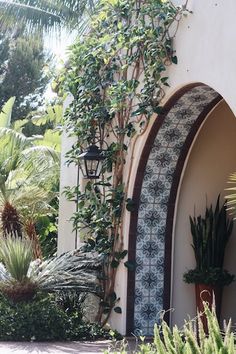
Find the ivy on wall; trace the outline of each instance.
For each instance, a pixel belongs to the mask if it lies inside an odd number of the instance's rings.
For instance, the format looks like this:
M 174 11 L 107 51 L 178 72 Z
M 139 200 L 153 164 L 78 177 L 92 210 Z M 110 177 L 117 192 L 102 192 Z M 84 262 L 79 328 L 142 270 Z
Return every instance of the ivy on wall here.
M 104 256 L 103 274 L 101 274 L 100 282 L 103 290 L 98 317 L 98 321 L 104 324 L 107 320 L 112 310 L 121 313 L 117 297 L 114 291 L 115 280 L 118 267 L 122 262 L 128 269 L 134 266 L 128 262 L 124 262 L 127 252 L 123 247 L 123 230 L 122 223 L 125 209 L 132 211 L 134 206 L 131 200 L 127 196 L 129 173 L 127 169 L 124 177 L 125 164 L 128 155 L 134 146 L 137 138 L 147 128 L 150 117 L 161 112 L 160 104 L 165 94 L 165 86 L 168 86 L 167 67 L 172 63 L 177 64 L 177 58 L 173 50 L 173 39 L 182 15 L 186 10 L 186 6 L 176 8 L 170 1 L 152 0 L 101 0 L 99 4 L 96 13 L 91 20 L 89 32 L 81 38 L 71 47 L 69 64 L 60 78 L 62 89 L 73 94 L 74 98 L 66 112 L 66 125 L 71 134 L 77 136 L 77 141 L 68 153 L 68 161 L 78 164 L 78 155 L 89 145 L 96 144 L 102 149 L 106 149 L 106 158 L 101 179 L 97 181 L 88 181 L 83 192 L 78 185 L 67 190 L 67 198 L 78 201 L 78 209 L 72 218 L 75 229 L 79 230 L 84 235 L 85 247 L 86 251 L 95 250 Z

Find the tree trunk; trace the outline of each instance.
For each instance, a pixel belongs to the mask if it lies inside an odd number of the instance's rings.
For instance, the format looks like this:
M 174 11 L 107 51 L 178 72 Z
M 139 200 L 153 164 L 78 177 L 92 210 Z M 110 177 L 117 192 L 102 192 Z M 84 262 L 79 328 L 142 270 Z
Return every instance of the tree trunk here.
M 33 249 L 34 258 L 37 259 L 42 259 L 42 251 L 41 247 L 35 227 L 35 223 L 33 221 L 29 220 L 24 224 L 26 233 L 30 240 L 31 240 Z
M 3 234 L 5 237 L 9 236 L 14 237 L 18 237 L 22 238 L 22 225 L 20 221 L 17 209 L 8 202 L 7 201 L 4 205 L 1 216 L 2 224 Z

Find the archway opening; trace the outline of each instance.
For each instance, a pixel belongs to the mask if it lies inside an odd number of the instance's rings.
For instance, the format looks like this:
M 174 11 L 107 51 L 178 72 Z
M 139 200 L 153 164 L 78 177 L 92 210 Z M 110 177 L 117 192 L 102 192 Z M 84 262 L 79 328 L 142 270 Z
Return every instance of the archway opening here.
M 182 179 L 179 185 L 179 196 L 175 208 L 176 212 L 175 221 L 175 226 L 173 236 L 173 245 L 172 284 L 172 307 L 175 309 L 172 315 L 171 323 L 183 324 L 183 314 L 190 315 L 192 318 L 195 314 L 195 307 L 194 286 L 185 284 L 182 279 L 184 271 L 195 267 L 195 263 L 191 245 L 192 240 L 191 238 L 189 222 L 189 215 L 204 215 L 205 211 L 206 205 L 215 204 L 218 195 L 220 192 L 222 204 L 224 201 L 224 197 L 228 192 L 224 190 L 229 187 L 227 183 L 229 175 L 236 170 L 236 161 L 235 157 L 236 147 L 236 120 L 234 115 L 224 100 L 221 100 L 211 111 L 205 119 L 189 151 L 184 170 L 182 172 Z M 234 311 L 234 300 L 236 293 L 236 287 L 234 283 L 227 287 L 225 287 L 223 295 L 223 302 L 221 318 L 232 318 L 235 323 L 236 318 L 236 311 Z M 233 234 L 227 247 L 225 259 L 225 268 L 235 275 L 236 270 L 236 264 L 234 260 L 234 255 L 236 248 L 236 231 L 234 227 Z M 180 259 L 185 260 L 180 263 Z
M 134 332 L 148 335 L 152 334 L 154 323 L 159 322 L 163 310 L 168 310 L 176 303 L 174 299 L 175 295 L 173 288 L 180 285 L 175 284 L 176 278 L 184 287 L 182 277 L 182 269 L 177 273 L 172 271 L 175 261 L 176 245 L 173 241 L 174 225 L 178 218 L 177 199 L 183 177 L 189 154 L 199 132 L 207 116 L 222 99 L 220 95 L 208 86 L 201 84 L 196 84 L 185 88 L 174 95 L 164 108 L 164 113 L 156 119 L 141 156 L 136 178 L 133 197 L 138 209 L 132 213 L 129 243 L 129 259 L 136 261 L 136 271 L 129 273 L 128 281 L 127 312 L 127 333 Z M 191 240 L 187 234 L 189 251 L 191 254 Z M 182 321 L 188 312 L 182 309 L 181 314 Z M 171 317 L 171 323 L 180 316 L 176 314 Z M 167 312 L 166 317 L 168 322 L 170 312 Z M 185 216 L 188 224 L 189 213 Z M 177 292 L 180 299 L 182 292 Z M 178 261 L 185 263 L 184 258 Z M 196 201 L 192 200 L 193 207 Z M 208 191 L 203 191 L 205 196 Z M 221 190 L 217 191 L 217 195 Z

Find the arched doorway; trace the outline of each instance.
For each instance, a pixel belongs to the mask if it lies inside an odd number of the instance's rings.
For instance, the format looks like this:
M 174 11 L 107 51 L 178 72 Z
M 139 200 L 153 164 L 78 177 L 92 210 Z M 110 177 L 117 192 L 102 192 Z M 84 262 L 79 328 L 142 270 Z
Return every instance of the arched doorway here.
M 160 320 L 161 312 L 170 308 L 171 287 L 172 245 L 172 235 L 175 206 L 178 188 L 182 172 L 188 152 L 195 136 L 208 113 L 222 98 L 219 94 L 209 87 L 202 84 L 196 84 L 186 87 L 177 93 L 166 105 L 162 115 L 158 117 L 151 131 L 142 154 L 137 172 L 133 197 L 137 207 L 136 211 L 131 214 L 129 246 L 129 260 L 136 261 L 136 272 L 129 272 L 128 281 L 127 308 L 127 333 L 134 332 L 152 336 L 154 323 Z M 165 315 L 167 322 L 169 312 Z

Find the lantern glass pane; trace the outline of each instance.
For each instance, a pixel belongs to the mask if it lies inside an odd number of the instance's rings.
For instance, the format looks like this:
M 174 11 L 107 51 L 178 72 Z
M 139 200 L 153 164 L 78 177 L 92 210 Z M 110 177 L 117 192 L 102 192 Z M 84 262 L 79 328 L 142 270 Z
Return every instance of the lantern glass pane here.
M 86 165 L 84 160 L 82 159 L 81 158 L 79 165 L 80 168 L 82 172 L 84 178 L 88 177 L 87 176 Z
M 97 174 L 98 164 L 99 166 L 99 161 L 95 160 L 86 160 L 87 170 L 87 177 L 90 178 L 95 178 L 100 176 Z
M 103 160 L 99 161 L 99 162 L 97 166 L 97 173 L 96 171 L 97 176 L 100 176 L 102 171 L 103 164 Z

